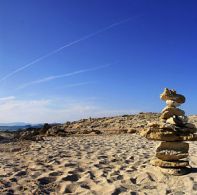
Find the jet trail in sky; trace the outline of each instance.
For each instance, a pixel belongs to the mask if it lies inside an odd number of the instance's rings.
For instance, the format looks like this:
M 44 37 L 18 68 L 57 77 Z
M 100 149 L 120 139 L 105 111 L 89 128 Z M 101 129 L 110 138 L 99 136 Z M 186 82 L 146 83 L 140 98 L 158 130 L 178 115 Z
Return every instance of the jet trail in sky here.
M 0 79 L 0 83 L 1 82 L 11 77 L 25 69 L 26 69 L 31 66 L 57 53 L 64 49 L 81 42 L 97 35 L 110 29 L 115 27 L 119 25 L 127 22 L 134 18 L 135 17 L 129 17 L 129 18 L 122 20 L 118 22 L 112 24 L 95 32 L 89 34 L 81 38 L 64 45 L 63 46 L 48 53 L 42 56 L 27 64 L 11 72 Z
M 94 68 L 85 69 L 79 70 L 72 72 L 58 75 L 54 75 L 46 77 L 36 80 L 32 81 L 28 83 L 26 83 L 18 87 L 17 89 L 23 89 L 32 85 L 43 83 L 58 79 L 72 76 L 84 73 L 98 70 L 106 68 L 112 65 L 113 64 L 106 64 L 106 65 L 94 67 Z

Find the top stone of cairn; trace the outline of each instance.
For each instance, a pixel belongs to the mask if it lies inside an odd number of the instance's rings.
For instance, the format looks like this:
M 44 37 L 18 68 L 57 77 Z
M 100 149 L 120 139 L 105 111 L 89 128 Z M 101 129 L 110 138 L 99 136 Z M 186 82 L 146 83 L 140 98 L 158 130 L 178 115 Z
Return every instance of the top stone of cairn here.
M 165 101 L 166 101 L 167 105 L 172 107 L 176 107 L 180 105 L 181 104 L 185 103 L 185 97 L 182 95 L 181 94 L 177 94 L 175 90 L 171 90 L 167 88 L 165 88 L 163 93 L 160 96 L 161 99 Z

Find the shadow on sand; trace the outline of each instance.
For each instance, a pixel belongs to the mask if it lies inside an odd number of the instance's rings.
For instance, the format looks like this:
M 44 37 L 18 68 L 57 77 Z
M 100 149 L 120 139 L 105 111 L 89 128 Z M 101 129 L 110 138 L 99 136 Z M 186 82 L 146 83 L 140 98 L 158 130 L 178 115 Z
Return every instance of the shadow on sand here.
M 190 168 L 189 169 L 190 173 L 197 173 L 197 168 L 192 167 Z

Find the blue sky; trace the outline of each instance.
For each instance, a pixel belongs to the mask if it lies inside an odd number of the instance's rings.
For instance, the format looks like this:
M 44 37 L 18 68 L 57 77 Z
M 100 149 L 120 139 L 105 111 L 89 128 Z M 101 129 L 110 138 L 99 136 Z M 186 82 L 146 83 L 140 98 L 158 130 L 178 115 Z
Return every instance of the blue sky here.
M 0 0 L 0 110 L 0 122 L 11 122 L 20 121 L 36 123 L 41 122 L 62 122 L 81 118 L 124 114 L 145 111 L 159 112 L 165 104 L 158 98 L 164 87 L 174 88 L 186 96 L 187 101 L 182 107 L 189 114 L 196 114 L 196 102 L 197 96 L 196 89 L 197 37 L 197 1 L 160 1 L 154 0 L 150 1 L 142 0 L 107 1 L 101 0 L 41 0 L 20 0 L 16 1 L 6 0 Z

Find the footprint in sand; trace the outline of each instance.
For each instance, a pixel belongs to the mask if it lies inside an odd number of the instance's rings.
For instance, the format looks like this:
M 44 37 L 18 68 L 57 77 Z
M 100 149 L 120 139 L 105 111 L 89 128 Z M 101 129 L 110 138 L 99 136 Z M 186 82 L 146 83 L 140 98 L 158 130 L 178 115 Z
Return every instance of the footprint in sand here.
M 49 176 L 53 176 L 53 177 L 62 175 L 64 173 L 60 171 L 57 171 L 49 173 Z
M 98 159 L 107 159 L 109 157 L 106 155 L 102 155 L 98 156 Z
M 92 179 L 93 181 L 95 178 L 95 176 L 93 172 L 92 171 L 89 171 L 85 172 L 85 177 L 88 178 Z
M 80 186 L 81 188 L 90 189 L 90 186 L 88 184 L 84 183 L 80 184 Z
M 84 172 L 84 169 L 79 167 L 75 169 L 67 172 L 70 174 L 73 174 L 80 173 Z
M 123 176 L 121 175 L 114 175 L 110 177 L 112 178 L 111 179 L 112 181 L 123 180 Z
M 19 177 L 23 176 L 26 176 L 27 174 L 27 172 L 25 171 L 20 171 L 14 175 L 17 176 L 21 176 Z
M 122 193 L 122 192 L 126 192 L 127 190 L 127 188 L 125 188 L 121 186 L 121 187 L 116 188 L 114 192 L 113 191 L 112 195 L 118 195 Z
M 75 193 L 75 192 L 79 186 L 75 184 L 71 184 L 67 185 L 64 191 L 64 193 Z
M 6 193 L 6 195 L 14 195 L 14 190 L 13 189 L 9 189 Z
M 137 183 L 136 178 L 130 178 L 130 180 L 132 184 L 136 184 Z
M 64 164 L 65 167 L 73 167 L 77 165 L 76 163 L 70 163 L 72 162 Z
M 197 191 L 197 183 L 194 183 L 193 186 L 193 190 L 196 191 Z
M 64 181 L 68 181 L 75 182 L 79 180 L 80 178 L 81 177 L 77 174 L 69 174 L 71 175 L 67 175 L 67 176 L 61 179 Z
M 9 180 L 12 182 L 17 182 L 18 180 L 14 177 Z
M 38 171 L 31 173 L 31 177 L 34 179 L 40 176 L 41 176 L 42 173 Z
M 40 185 L 46 185 L 56 181 L 56 178 L 54 177 L 41 177 L 43 178 L 39 178 L 38 181 Z
M 130 195 L 138 195 L 138 192 L 130 192 Z

